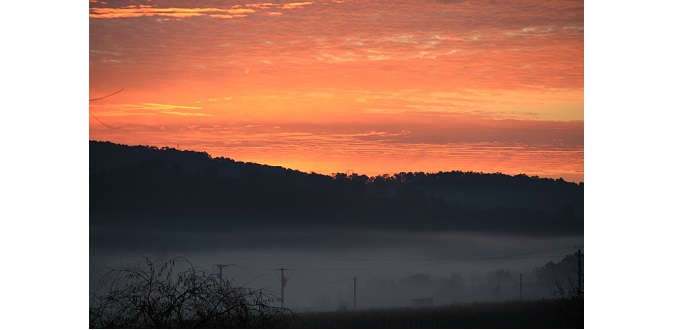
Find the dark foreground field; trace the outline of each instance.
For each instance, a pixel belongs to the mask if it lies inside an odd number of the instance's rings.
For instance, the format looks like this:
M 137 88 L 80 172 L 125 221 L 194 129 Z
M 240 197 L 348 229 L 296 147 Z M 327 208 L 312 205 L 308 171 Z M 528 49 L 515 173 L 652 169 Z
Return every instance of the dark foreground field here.
M 300 313 L 281 326 L 283 327 L 296 328 L 584 328 L 583 300 L 542 300 L 540 301 L 491 303 L 476 303 L 434 307 L 379 309 L 355 311 Z

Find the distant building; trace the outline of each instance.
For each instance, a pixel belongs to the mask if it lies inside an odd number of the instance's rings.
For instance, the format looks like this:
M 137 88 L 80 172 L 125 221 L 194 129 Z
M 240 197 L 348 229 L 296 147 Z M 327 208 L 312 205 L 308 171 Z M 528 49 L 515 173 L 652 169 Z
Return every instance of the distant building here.
M 416 299 L 411 299 L 412 305 L 414 307 L 424 307 L 433 306 L 433 298 L 418 298 Z

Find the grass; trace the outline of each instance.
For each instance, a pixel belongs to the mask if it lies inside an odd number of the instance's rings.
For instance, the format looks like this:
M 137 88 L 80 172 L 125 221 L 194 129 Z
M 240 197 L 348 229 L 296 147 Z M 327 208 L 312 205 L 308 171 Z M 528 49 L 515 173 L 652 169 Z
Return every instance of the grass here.
M 445 306 L 431 307 L 379 309 L 340 312 L 317 312 L 297 314 L 297 317 L 281 324 L 282 327 L 297 328 L 456 328 L 570 328 L 584 328 L 583 305 L 583 300 L 574 300 L 566 301 L 559 299 L 519 302 L 458 304 Z

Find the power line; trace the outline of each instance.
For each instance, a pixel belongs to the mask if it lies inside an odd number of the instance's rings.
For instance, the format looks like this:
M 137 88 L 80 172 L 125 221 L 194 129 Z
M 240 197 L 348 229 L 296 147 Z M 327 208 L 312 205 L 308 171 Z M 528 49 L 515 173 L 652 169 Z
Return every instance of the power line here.
M 101 100 L 107 98 L 116 94 L 119 93 L 125 89 L 123 88 L 121 88 L 121 89 L 108 95 L 100 97 L 89 99 L 89 102 Z M 96 120 L 103 125 L 111 129 L 115 129 L 116 128 L 105 123 L 98 118 L 94 115 L 90 113 L 90 116 Z
M 105 96 L 89 99 L 90 102 L 104 99 L 114 95 L 118 93 L 119 93 L 125 89 L 123 88 L 122 88 L 117 91 L 112 93 Z
M 319 287 L 336 284 L 348 281 L 354 279 L 354 276 L 353 278 L 349 278 L 341 280 L 330 282 L 324 283 L 308 286 L 300 287 L 289 289 L 287 290 L 289 291 L 305 289 Z

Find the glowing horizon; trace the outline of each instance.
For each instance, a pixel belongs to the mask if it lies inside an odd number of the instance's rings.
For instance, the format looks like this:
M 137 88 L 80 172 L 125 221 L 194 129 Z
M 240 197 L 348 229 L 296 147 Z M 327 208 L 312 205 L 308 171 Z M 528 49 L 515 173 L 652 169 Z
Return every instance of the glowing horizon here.
M 201 1 L 192 7 L 188 1 L 152 1 L 136 4 L 132 1 L 90 1 L 90 98 L 96 98 L 124 88 L 121 93 L 90 103 L 90 139 L 117 143 L 175 147 L 206 152 L 211 155 L 325 174 L 350 171 L 369 176 L 405 172 L 466 171 L 529 175 L 583 182 L 583 1 L 521 1 L 490 3 L 459 1 L 411 1 L 392 3 L 365 1 Z

